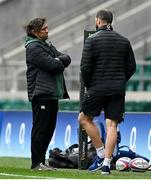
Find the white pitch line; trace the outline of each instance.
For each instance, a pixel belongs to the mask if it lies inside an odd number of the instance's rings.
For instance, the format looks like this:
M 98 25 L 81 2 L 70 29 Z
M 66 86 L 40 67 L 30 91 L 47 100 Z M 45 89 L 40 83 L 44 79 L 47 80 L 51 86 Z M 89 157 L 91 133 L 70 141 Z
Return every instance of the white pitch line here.
M 29 175 L 25 176 L 26 175 L 13 174 L 9 173 L 11 174 L 7 173 L 0 173 L 0 175 L 5 176 L 19 177 L 26 178 L 33 178 L 38 179 L 36 178 L 43 179 L 57 179 L 52 177 L 38 176 L 27 176 Z
M 28 180 L 27 178 L 31 179 L 32 178 L 37 179 L 35 180 L 42 179 L 48 179 L 61 180 L 80 180 L 78 179 L 64 178 L 57 178 L 53 177 L 41 176 L 30 176 L 26 175 L 28 176 L 24 175 L 17 174 L 7 173 L 0 173 L 1 176 L 7 176 L 18 177 L 22 177 L 23 179 L 26 178 Z M 92 179 L 88 179 L 86 180 L 90 180 Z

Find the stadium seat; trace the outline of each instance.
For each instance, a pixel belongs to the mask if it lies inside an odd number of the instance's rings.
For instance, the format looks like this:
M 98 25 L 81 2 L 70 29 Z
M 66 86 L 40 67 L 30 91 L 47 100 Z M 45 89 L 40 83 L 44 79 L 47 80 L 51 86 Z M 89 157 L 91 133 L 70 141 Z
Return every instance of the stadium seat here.
M 136 70 L 133 76 L 135 77 L 139 77 L 141 74 L 141 67 L 142 69 L 141 65 L 137 64 L 136 66 Z
M 3 110 L 31 110 L 31 103 L 27 102 L 28 101 L 18 100 L 1 100 L 0 103 L 0 109 Z M 141 101 L 142 102 L 128 101 L 130 102 L 126 102 L 125 107 L 125 111 L 128 112 L 151 112 L 151 102 Z M 59 102 L 59 111 L 75 111 L 79 112 L 80 108 L 80 102 L 77 100 L 63 100 Z M 150 85 L 149 83 L 150 87 L 151 87 L 151 82 Z
M 63 100 L 59 102 L 59 109 L 65 111 L 65 110 L 70 111 L 79 111 L 79 101 L 75 101 L 69 100 L 71 101 L 67 100 Z
M 146 56 L 145 59 L 147 61 L 151 61 L 151 54 L 150 54 Z
M 151 66 L 149 64 L 148 66 L 144 66 L 144 76 L 149 77 L 151 77 Z
M 144 90 L 147 91 L 151 91 L 151 81 L 146 81 L 144 85 Z
M 127 84 L 127 86 L 126 90 L 129 91 L 137 91 L 141 90 L 140 83 L 138 80 L 130 80 Z

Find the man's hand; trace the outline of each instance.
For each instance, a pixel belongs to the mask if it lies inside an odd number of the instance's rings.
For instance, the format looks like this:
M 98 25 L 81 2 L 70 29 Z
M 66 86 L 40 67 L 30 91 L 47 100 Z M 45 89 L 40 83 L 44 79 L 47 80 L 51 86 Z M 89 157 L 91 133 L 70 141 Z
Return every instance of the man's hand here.
M 61 62 L 62 60 L 62 62 L 65 68 L 66 67 L 71 63 L 71 60 L 69 56 L 67 55 L 61 55 L 57 57 L 57 60 L 58 58 Z M 55 58 L 55 59 L 56 59 L 56 58 Z

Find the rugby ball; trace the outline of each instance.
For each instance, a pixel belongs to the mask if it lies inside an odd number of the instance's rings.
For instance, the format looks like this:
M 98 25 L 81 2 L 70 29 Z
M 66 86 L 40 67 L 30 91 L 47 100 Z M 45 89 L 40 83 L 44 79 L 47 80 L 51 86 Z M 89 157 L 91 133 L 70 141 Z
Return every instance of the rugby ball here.
M 123 157 L 119 158 L 116 162 L 116 170 L 123 171 L 129 170 L 129 162 L 132 160 L 130 158 L 126 157 Z
M 144 172 L 149 168 L 149 164 L 145 159 L 141 158 L 134 158 L 136 159 L 132 159 L 129 164 L 130 169 L 135 172 Z

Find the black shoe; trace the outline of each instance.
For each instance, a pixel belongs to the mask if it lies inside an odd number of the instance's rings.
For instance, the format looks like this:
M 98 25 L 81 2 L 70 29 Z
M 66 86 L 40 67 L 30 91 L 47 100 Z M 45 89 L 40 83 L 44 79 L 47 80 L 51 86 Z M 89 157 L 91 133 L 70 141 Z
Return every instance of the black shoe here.
M 36 171 L 51 171 L 56 170 L 54 168 L 43 164 L 44 163 L 40 163 L 36 166 L 31 168 L 31 170 Z
M 108 175 L 112 172 L 110 172 L 110 168 L 109 167 L 104 165 L 103 167 L 102 165 L 102 175 Z

